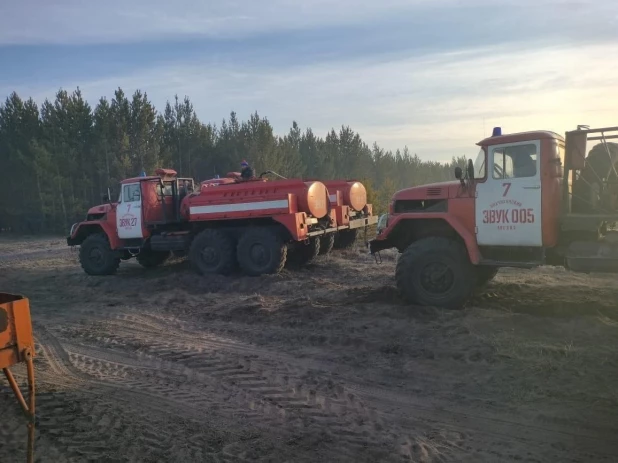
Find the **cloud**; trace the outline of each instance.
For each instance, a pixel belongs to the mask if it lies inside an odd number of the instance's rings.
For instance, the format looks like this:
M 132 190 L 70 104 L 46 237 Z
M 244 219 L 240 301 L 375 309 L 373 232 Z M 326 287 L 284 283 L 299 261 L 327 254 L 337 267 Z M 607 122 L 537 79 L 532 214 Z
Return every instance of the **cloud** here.
M 93 105 L 101 95 L 109 95 L 120 85 L 128 94 L 137 89 L 143 89 L 159 110 L 176 94 L 189 96 L 201 120 L 218 123 L 234 109 L 243 120 L 254 111 L 269 118 L 280 135 L 288 131 L 293 119 L 323 136 L 330 129 L 348 125 L 359 132 L 364 140 L 370 144 L 374 141 L 388 149 L 402 148 L 406 145 L 424 159 L 447 160 L 452 156 L 477 154 L 476 142 L 491 132 L 491 127 L 500 124 L 505 132 L 544 129 L 560 132 L 574 128 L 578 124 L 611 125 L 618 102 L 618 75 L 615 62 L 607 57 L 618 56 L 618 44 L 599 44 L 583 47 L 560 47 L 532 50 L 486 48 L 409 58 L 399 56 L 389 60 L 370 58 L 284 69 L 246 68 L 240 66 L 212 67 L 207 64 L 187 64 L 142 69 L 129 74 L 85 82 L 67 82 L 67 90 L 79 86 Z M 57 88 L 31 88 L 18 89 L 20 94 L 33 94 L 40 102 L 44 96 L 52 98 Z
M 110 0 L 106 2 L 84 2 L 80 0 L 59 0 L 52 2 L 40 0 L 23 0 L 19 2 L 5 2 L 0 8 L 0 17 L 10 18 L 0 31 L 0 43 L 10 44 L 29 43 L 115 43 L 139 40 L 164 39 L 183 37 L 216 37 L 239 38 L 276 29 L 296 29 L 337 24 L 348 24 L 392 14 L 397 11 L 417 5 L 427 4 L 429 0 L 383 0 L 379 3 L 368 0 L 341 0 L 337 1 L 313 0 L 298 2 L 287 0 L 258 1 L 254 0 L 233 0 L 222 2 L 195 0 L 179 0 L 172 2 L 161 0 L 136 0 L 129 2 L 118 0 Z
M 90 44 L 182 40 L 193 38 L 239 39 L 281 31 L 311 30 L 363 24 L 369 28 L 388 19 L 414 26 L 407 31 L 413 36 L 417 28 L 432 35 L 439 31 L 444 36 L 453 36 L 451 29 L 465 23 L 470 30 L 456 38 L 465 41 L 467 36 L 481 33 L 487 29 L 500 31 L 493 37 L 500 40 L 507 38 L 523 40 L 532 25 L 536 34 L 614 34 L 618 8 L 613 0 L 596 0 L 593 5 L 578 1 L 554 0 L 468 0 L 464 3 L 457 0 L 309 0 L 301 2 L 289 0 L 230 0 L 226 1 L 180 0 L 173 2 L 162 0 L 109 0 L 105 2 L 87 2 L 80 0 L 21 0 L 1 2 L 0 10 L 3 26 L 0 30 L 0 44 Z
M 337 1 L 315 0 L 302 3 L 281 0 L 220 2 L 213 8 L 206 3 L 195 5 L 189 0 L 173 5 L 156 0 L 147 9 L 143 0 L 129 3 L 126 8 L 110 8 L 115 0 L 104 8 L 99 4 L 61 0 L 52 7 L 46 2 L 34 7 L 32 0 L 21 2 L 5 2 L 0 5 L 0 17 L 16 18 L 0 28 L 0 85 L 38 83 L 42 74 L 51 86 L 63 85 L 69 78 L 75 81 L 89 81 L 93 76 L 108 77 L 130 74 L 134 69 L 180 66 L 190 61 L 218 68 L 241 66 L 248 69 L 265 68 L 286 72 L 296 67 L 345 62 L 361 59 L 388 61 L 395 59 L 420 57 L 492 46 L 492 53 L 505 54 L 516 48 L 543 48 L 554 45 L 571 45 L 613 43 L 617 35 L 609 11 L 618 7 L 603 0 L 586 9 L 560 0 L 504 0 L 498 5 L 488 0 L 474 0 L 465 4 L 448 0 L 433 1 L 383 0 L 379 11 L 375 9 L 376 2 L 344 0 Z M 219 32 L 199 27 L 202 21 L 231 22 Z M 230 16 L 235 10 L 253 19 L 246 25 Z M 25 42 L 20 45 L 2 45 L 2 41 Z M 217 37 L 206 37 L 211 32 Z

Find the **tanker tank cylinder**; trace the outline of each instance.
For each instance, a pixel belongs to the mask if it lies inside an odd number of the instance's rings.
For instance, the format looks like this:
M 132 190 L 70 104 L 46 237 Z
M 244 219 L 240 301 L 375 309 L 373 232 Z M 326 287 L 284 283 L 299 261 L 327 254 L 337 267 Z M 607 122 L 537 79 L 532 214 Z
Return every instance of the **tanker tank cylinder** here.
M 304 182 L 305 187 L 302 192 L 297 192 L 299 211 L 304 212 L 313 217 L 320 219 L 328 215 L 330 207 L 328 199 L 328 191 L 324 183 L 317 181 L 312 181 L 310 182 Z
M 358 212 L 362 211 L 367 204 L 367 193 L 366 189 L 362 183 L 355 181 L 350 181 L 337 180 L 331 181 L 324 182 L 331 193 L 331 203 L 335 200 L 332 198 L 337 190 L 341 191 L 342 195 L 343 204 L 348 206 Z
M 348 182 L 349 187 L 346 193 L 344 193 L 344 197 L 348 204 L 356 211 L 362 211 L 367 204 L 367 193 L 366 189 L 362 183 L 358 182 Z

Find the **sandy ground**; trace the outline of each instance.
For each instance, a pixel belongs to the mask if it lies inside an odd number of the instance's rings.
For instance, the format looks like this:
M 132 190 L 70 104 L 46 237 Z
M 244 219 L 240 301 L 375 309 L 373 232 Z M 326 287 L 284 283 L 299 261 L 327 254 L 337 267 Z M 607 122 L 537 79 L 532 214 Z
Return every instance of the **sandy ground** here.
M 534 271 L 502 271 L 485 293 L 460 312 L 403 306 L 397 296 L 393 280 L 395 255 L 385 255 L 381 266 L 361 250 L 336 253 L 303 270 L 270 277 L 198 277 L 183 261 L 172 261 L 159 269 L 145 270 L 134 263 L 124 263 L 115 277 L 90 277 L 81 272 L 75 251 L 68 251 L 61 238 L 13 241 L 0 237 L 0 290 L 29 296 L 37 344 L 38 418 L 36 454 L 40 462 L 86 461 L 201 462 L 271 461 L 276 462 L 505 462 L 605 462 L 618 461 L 618 283 L 615 276 L 585 276 L 550 267 Z M 25 424 L 4 380 L 0 380 L 0 462 L 25 461 Z M 23 380 L 24 367 L 16 366 L 13 371 Z

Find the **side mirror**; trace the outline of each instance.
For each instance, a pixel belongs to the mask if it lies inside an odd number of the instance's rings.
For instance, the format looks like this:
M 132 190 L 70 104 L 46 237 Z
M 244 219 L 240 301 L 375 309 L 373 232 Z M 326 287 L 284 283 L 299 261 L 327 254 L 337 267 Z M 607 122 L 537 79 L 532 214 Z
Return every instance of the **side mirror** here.
M 112 196 L 110 188 L 108 186 L 107 191 L 107 193 L 103 195 L 102 200 L 103 198 L 103 202 L 107 203 L 111 206 L 113 207 L 111 199 L 111 195 Z
M 455 177 L 457 180 L 461 180 L 463 175 L 463 171 L 462 171 L 461 167 L 457 166 L 455 169 L 454 174 L 455 172 Z
M 474 180 L 474 165 L 472 160 L 470 159 L 468 160 L 467 171 L 467 175 L 468 179 L 473 180 Z

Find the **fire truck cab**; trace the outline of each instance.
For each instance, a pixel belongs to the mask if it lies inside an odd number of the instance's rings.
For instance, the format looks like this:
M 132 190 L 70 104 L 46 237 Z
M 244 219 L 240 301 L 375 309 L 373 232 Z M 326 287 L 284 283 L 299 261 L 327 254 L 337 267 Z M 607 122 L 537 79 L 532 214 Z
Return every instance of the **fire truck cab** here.
M 397 285 L 405 299 L 414 304 L 439 306 L 452 308 L 461 307 L 475 291 L 493 278 L 500 267 L 532 268 L 543 265 L 562 265 L 574 271 L 590 272 L 595 271 L 618 272 L 618 251 L 615 226 L 618 221 L 618 146 L 606 141 L 617 137 L 618 126 L 591 130 L 580 126 L 578 130 L 567 132 L 566 137 L 550 131 L 535 131 L 502 135 L 500 128 L 495 128 L 492 136 L 478 142 L 480 148 L 475 161 L 469 160 L 464 169 L 458 167 L 455 172 L 456 181 L 407 188 L 394 194 L 388 214 L 379 217 L 377 237 L 369 242 L 371 254 L 394 247 L 401 253 L 396 270 Z M 597 140 L 597 144 L 586 157 L 587 144 Z

